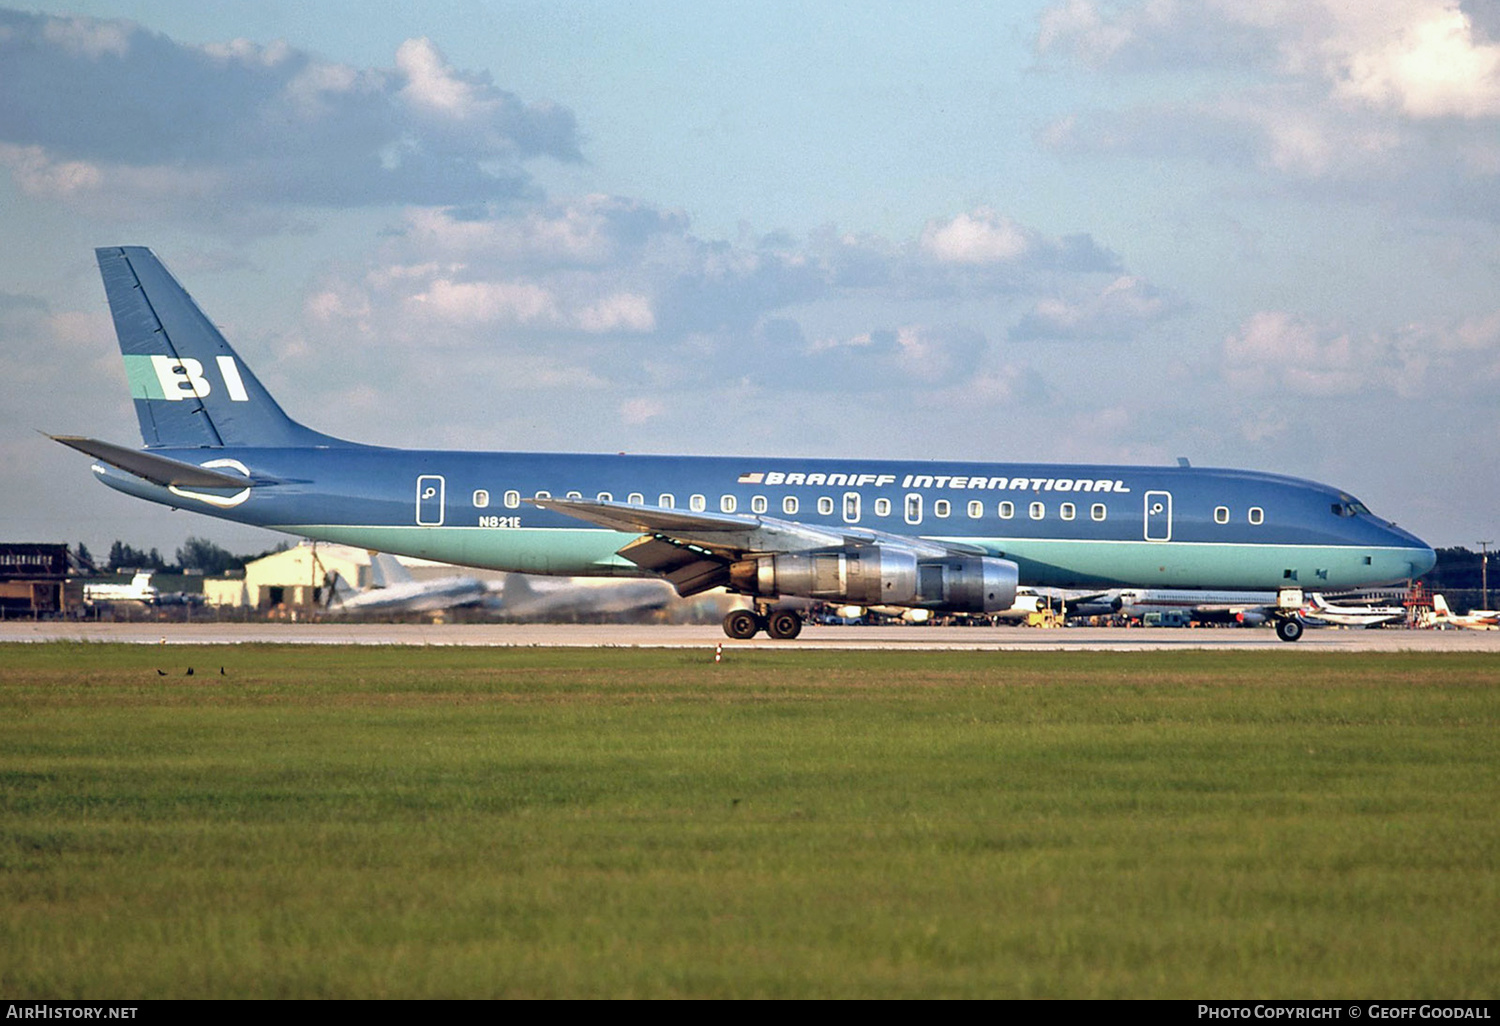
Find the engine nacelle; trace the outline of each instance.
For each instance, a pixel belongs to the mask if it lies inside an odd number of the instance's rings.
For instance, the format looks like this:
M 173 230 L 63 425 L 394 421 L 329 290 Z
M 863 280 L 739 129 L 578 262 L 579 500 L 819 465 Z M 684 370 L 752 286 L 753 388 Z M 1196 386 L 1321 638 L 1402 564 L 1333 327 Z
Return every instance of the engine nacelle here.
M 919 604 L 923 607 L 969 613 L 993 613 L 1011 609 L 1015 602 L 1018 583 L 1018 566 L 1012 561 L 990 557 L 966 556 L 952 556 L 919 562 Z
M 999 612 L 1012 607 L 1018 583 L 1018 566 L 1009 560 L 965 555 L 920 559 L 909 551 L 877 545 L 850 545 L 841 547 L 759 556 L 731 564 L 731 586 L 742 593 L 769 598 L 790 595 L 843 603 L 913 607 L 959 612 Z
M 761 556 L 736 562 L 730 566 L 731 585 L 735 590 L 762 597 L 789 595 L 860 605 L 915 605 L 918 585 L 918 561 L 913 553 L 871 545 L 849 546 Z

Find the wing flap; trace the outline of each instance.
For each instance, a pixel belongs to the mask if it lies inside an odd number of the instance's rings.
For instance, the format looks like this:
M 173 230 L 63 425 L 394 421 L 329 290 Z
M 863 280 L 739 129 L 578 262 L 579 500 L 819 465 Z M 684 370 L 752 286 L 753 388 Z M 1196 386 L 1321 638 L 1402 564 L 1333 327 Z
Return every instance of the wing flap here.
M 729 559 L 704 552 L 656 536 L 644 536 L 619 549 L 619 554 L 642 568 L 662 576 L 674 586 L 680 596 L 685 597 L 730 584 Z

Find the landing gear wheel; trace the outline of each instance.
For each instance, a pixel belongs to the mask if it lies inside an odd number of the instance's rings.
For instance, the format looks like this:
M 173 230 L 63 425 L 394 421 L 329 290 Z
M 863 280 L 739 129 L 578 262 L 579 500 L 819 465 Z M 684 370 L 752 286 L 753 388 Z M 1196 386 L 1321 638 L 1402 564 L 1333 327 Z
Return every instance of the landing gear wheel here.
M 1277 635 L 1283 642 L 1296 642 L 1303 636 L 1304 626 L 1301 621 L 1295 618 L 1286 618 L 1278 621 L 1275 628 Z
M 803 625 L 802 617 L 794 612 L 784 610 L 771 613 L 766 622 L 766 629 L 769 636 L 776 639 L 789 640 L 797 637 Z
M 732 610 L 724 619 L 723 624 L 724 633 L 731 638 L 741 640 L 751 639 L 764 625 L 761 619 L 753 610 L 744 609 Z

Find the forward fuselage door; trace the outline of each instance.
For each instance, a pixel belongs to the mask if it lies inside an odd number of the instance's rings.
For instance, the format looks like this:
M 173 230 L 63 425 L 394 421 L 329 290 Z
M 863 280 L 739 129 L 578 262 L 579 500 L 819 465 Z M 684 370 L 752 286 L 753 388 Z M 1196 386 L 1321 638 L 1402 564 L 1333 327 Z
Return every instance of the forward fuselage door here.
M 1166 542 L 1171 540 L 1172 530 L 1172 495 L 1165 491 L 1146 491 L 1144 498 L 1144 538 L 1148 541 Z
M 445 478 L 440 475 L 420 475 L 416 482 L 416 523 L 420 526 L 441 526 L 444 521 L 445 495 Z

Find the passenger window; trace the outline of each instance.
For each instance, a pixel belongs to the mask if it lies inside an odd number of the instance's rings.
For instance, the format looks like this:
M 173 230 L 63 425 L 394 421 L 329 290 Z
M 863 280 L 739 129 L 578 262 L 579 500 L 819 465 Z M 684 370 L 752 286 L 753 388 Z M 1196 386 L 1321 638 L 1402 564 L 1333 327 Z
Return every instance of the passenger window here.
M 578 491 L 574 490 L 566 493 L 566 498 L 571 499 L 582 499 L 582 493 Z
M 951 505 L 948 500 L 944 499 L 934 501 L 934 515 L 941 518 L 947 518 L 951 512 Z
M 737 506 L 737 501 L 735 496 L 726 494 L 721 496 L 720 503 L 720 511 L 726 513 L 735 513 Z
M 472 498 L 473 504 L 475 508 L 487 508 L 491 499 L 487 490 L 480 489 L 474 491 Z
M 884 517 L 889 516 L 891 511 L 891 501 L 887 498 L 879 498 L 875 500 L 874 509 L 877 516 Z
M 509 490 L 504 493 L 503 502 L 506 508 L 514 509 L 519 507 L 520 503 L 520 495 L 518 491 L 514 490 Z
M 979 501 L 975 500 L 969 502 L 967 507 L 968 515 L 971 519 L 978 519 L 982 517 L 983 513 L 983 504 Z
M 861 498 L 859 494 L 854 492 L 844 494 L 843 501 L 843 520 L 848 523 L 856 523 L 860 520 L 861 506 Z
M 675 496 L 669 493 L 661 493 L 658 499 L 658 506 L 669 509 L 675 508 Z
M 551 499 L 551 492 L 544 490 L 538 490 L 534 497 L 539 500 Z
M 627 497 L 627 502 L 633 504 L 640 505 L 644 504 L 644 497 L 642 493 L 632 492 Z
M 1015 506 L 1013 502 L 1009 501 L 1001 501 L 998 508 L 998 513 L 1001 519 L 1012 519 L 1015 513 Z
M 690 509 L 694 512 L 702 512 L 706 510 L 706 497 L 701 494 L 694 494 L 690 496 Z
M 1029 509 L 1029 515 L 1032 520 L 1042 520 L 1045 516 L 1045 505 L 1041 502 L 1037 501 L 1030 504 Z
M 1107 510 L 1105 504 L 1101 503 L 1096 503 L 1091 506 L 1091 518 L 1095 521 L 1102 522 L 1106 520 L 1107 514 Z
M 600 491 L 596 496 L 597 501 L 604 502 L 609 502 L 613 501 L 612 493 L 608 492 L 604 492 Z
M 1063 503 L 1060 508 L 1060 516 L 1065 521 L 1071 521 L 1075 519 L 1076 513 L 1076 506 L 1072 503 Z
M 827 516 L 832 514 L 834 509 L 834 503 L 832 497 L 824 496 L 817 499 L 817 509 L 819 514 Z
M 1228 508 L 1224 506 L 1217 506 L 1214 511 L 1214 520 L 1216 524 L 1228 524 L 1230 517 L 1230 512 Z
M 1248 519 L 1250 524 L 1255 525 L 1259 525 L 1263 523 L 1264 517 L 1264 512 L 1262 508 L 1258 507 L 1250 507 L 1248 514 Z
M 768 502 L 765 496 L 761 495 L 752 496 L 751 505 L 752 512 L 759 514 L 763 514 L 767 512 L 768 508 Z
M 919 524 L 922 520 L 922 498 L 920 494 L 913 493 L 907 495 L 905 499 L 905 519 L 908 524 Z
M 794 496 L 785 496 L 782 504 L 783 512 L 788 515 L 794 515 L 798 513 L 799 507 L 799 500 Z

